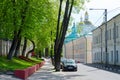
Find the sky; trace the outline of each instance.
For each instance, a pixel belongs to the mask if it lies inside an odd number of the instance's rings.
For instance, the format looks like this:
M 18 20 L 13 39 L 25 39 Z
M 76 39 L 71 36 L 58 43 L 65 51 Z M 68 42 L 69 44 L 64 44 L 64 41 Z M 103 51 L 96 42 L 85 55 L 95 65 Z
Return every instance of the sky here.
M 75 21 L 75 22 L 79 22 L 80 20 L 81 15 L 84 19 L 84 14 L 86 10 L 88 12 L 89 16 L 89 21 L 91 21 L 93 25 L 97 26 L 101 25 L 101 24 L 103 20 L 104 14 L 103 15 L 104 11 L 105 10 L 89 10 L 90 8 L 99 9 L 107 9 L 107 19 L 109 20 L 116 15 L 120 13 L 120 0 L 90 0 L 90 2 L 85 4 L 85 11 L 82 11 L 78 14 L 76 14 L 74 15 Z

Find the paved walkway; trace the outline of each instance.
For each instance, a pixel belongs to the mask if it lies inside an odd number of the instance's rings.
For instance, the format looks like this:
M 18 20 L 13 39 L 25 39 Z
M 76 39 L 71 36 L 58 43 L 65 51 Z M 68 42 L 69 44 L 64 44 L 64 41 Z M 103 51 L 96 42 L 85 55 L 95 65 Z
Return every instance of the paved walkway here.
M 22 80 L 14 76 L 13 71 L 12 74 L 11 73 L 10 74 L 4 74 L 2 73 L 0 74 L 0 80 Z M 11 75 L 10 75 L 11 74 Z
M 33 74 L 29 77 L 28 78 L 27 80 L 64 80 L 64 78 L 63 73 L 59 72 L 53 72 L 55 71 L 54 68 L 49 60 L 46 60 L 45 64 L 42 68 L 41 66 L 41 69 L 37 71 L 37 72 Z

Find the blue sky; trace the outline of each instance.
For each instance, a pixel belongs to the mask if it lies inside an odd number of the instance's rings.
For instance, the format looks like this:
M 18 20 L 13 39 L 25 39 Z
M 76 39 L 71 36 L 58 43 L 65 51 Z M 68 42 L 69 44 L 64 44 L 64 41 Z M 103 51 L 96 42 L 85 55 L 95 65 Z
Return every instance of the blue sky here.
M 90 0 L 90 2 L 85 4 L 85 10 L 80 12 L 79 14 L 74 14 L 75 22 L 79 22 L 80 20 L 81 15 L 83 18 L 84 16 L 84 14 L 86 10 L 87 12 L 88 11 L 89 16 L 89 20 L 93 23 L 93 25 L 97 26 L 101 25 L 101 24 L 103 20 L 103 18 L 104 14 L 103 16 L 104 10 L 89 10 L 89 8 L 100 9 L 107 9 L 108 13 L 108 20 L 115 16 L 116 15 L 120 13 L 120 0 Z

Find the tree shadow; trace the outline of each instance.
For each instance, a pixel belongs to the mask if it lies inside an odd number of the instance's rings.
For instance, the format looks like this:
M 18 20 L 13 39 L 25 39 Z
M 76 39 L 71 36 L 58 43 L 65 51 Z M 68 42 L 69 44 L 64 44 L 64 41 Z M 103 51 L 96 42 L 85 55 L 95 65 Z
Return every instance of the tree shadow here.
M 53 69 L 41 69 L 44 71 L 46 70 L 46 72 L 45 72 L 39 71 L 35 73 L 28 78 L 28 80 L 69 80 L 69 79 L 77 77 L 82 77 L 87 75 L 80 75 L 75 72 L 72 73 L 74 73 L 76 74 L 72 74 L 71 75 L 72 71 L 69 75 L 63 75 L 69 73 L 67 72 L 55 72 L 51 70 Z

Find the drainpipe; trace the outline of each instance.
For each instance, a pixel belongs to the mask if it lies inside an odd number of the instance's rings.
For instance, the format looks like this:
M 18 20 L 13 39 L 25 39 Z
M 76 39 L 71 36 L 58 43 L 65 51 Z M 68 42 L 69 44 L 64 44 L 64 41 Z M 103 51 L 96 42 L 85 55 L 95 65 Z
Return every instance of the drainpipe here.
M 85 55 L 86 61 L 86 65 L 87 63 L 87 38 L 84 34 L 85 42 L 85 48 L 86 46 L 85 50 L 86 54 L 85 52 L 86 57 Z
M 102 50 L 103 52 L 102 47 L 102 28 L 100 26 L 99 28 L 101 31 L 101 64 L 102 62 Z
M 74 43 L 72 38 L 72 47 L 73 51 L 72 49 L 73 53 L 73 60 L 74 58 Z

